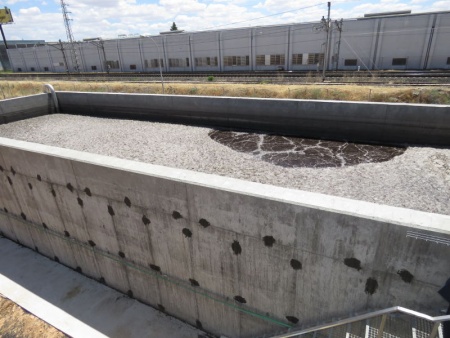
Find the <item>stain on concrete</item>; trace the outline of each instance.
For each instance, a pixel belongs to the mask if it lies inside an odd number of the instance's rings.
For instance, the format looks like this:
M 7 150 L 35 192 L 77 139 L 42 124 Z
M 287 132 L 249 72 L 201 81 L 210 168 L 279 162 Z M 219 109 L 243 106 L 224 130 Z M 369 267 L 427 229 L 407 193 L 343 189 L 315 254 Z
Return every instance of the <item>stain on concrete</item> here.
M 349 267 L 352 268 L 353 268 L 359 271 L 362 269 L 360 260 L 359 260 L 355 258 L 345 258 L 344 260 L 344 264 Z
M 51 195 L 52 193 L 53 197 L 56 197 L 56 193 L 54 189 L 52 187 L 51 191 Z
M 376 291 L 378 288 L 378 283 L 376 279 L 374 278 L 368 278 L 365 285 L 365 292 L 370 295 L 373 295 Z
M 84 206 L 83 200 L 79 197 L 77 197 L 78 204 L 82 207 Z
M 402 280 L 406 283 L 411 283 L 413 281 L 414 277 L 408 270 L 402 269 L 397 272 L 400 276 Z
M 106 285 L 106 282 L 104 277 L 100 277 L 99 280 L 99 282 Z
M 84 190 L 84 192 L 85 192 L 87 196 L 91 197 L 92 195 L 92 194 L 89 188 L 86 187 Z
M 70 237 L 70 233 L 69 232 L 65 230 L 64 233 L 65 237 Z
M 142 221 L 144 224 L 145 225 L 149 225 L 151 222 L 147 216 L 145 215 L 144 216 L 143 214 Z
M 205 228 L 209 227 L 210 225 L 210 224 L 207 220 L 202 218 L 202 219 L 199 220 L 199 224 Z
M 240 152 L 249 153 L 257 158 L 270 163 L 284 167 L 292 168 L 301 167 L 321 168 L 330 167 L 341 167 L 355 165 L 362 163 L 375 163 L 387 161 L 405 152 L 406 148 L 382 146 L 333 141 L 310 139 L 263 134 L 216 130 L 209 133 L 210 138 L 217 142 L 227 146 L 236 151 Z
M 130 298 L 133 298 L 133 294 L 132 290 L 128 290 L 127 292 L 127 296 Z
M 196 322 L 196 327 L 201 330 L 203 330 L 203 327 L 201 321 L 197 319 Z
M 234 297 L 234 300 L 240 303 L 244 303 L 243 304 L 247 303 L 246 299 L 239 295 L 238 295 Z
M 56 256 L 54 256 L 54 261 L 56 262 L 60 262 L 59 258 Z
M 38 181 L 42 181 L 42 179 L 40 175 L 38 173 L 37 177 Z
M 189 279 L 190 282 L 192 286 L 196 287 L 200 286 L 198 282 L 199 281 L 197 281 L 194 279 Z
M 177 211 L 173 211 L 172 216 L 175 220 L 183 218 L 181 214 Z
M 44 222 L 43 221 L 42 225 L 44 229 L 48 229 L 48 227 L 46 223 Z
M 78 266 L 75 268 L 75 270 L 76 272 L 81 273 L 82 273 L 82 268 Z
M 7 179 L 10 185 L 11 185 L 12 187 L 13 183 L 10 177 L 8 176 L 7 175 Z
M 235 255 L 238 255 L 242 253 L 242 249 L 240 244 L 239 242 L 235 240 L 232 244 L 232 249 Z
M 95 247 L 96 245 L 96 243 L 94 241 L 90 240 L 88 240 L 88 244 L 92 247 Z
M 36 245 L 35 247 L 35 251 L 39 253 L 39 249 Z
M 67 185 L 66 186 L 69 191 L 73 192 L 74 191 L 74 187 L 70 184 L 72 183 L 67 183 Z
M 161 272 L 161 268 L 158 266 L 157 265 L 149 264 L 150 268 L 155 271 L 160 272 Z
M 162 312 L 165 312 L 165 307 L 161 304 L 157 304 L 158 310 Z
M 32 184 L 30 183 L 28 183 L 28 186 L 31 191 L 33 188 Z
M 299 261 L 295 259 L 291 259 L 290 263 L 291 267 L 295 270 L 301 270 L 302 268 L 302 263 Z
M 121 258 L 125 258 L 125 254 L 121 251 L 118 252 L 120 253 L 118 253 Z
M 4 169 L 1 165 L 0 167 L 0 171 L 3 172 L 4 170 Z
M 16 174 L 16 172 L 12 166 L 11 165 L 10 170 L 14 177 Z
M 112 216 L 116 215 L 115 214 L 113 209 L 112 206 L 108 205 L 108 213 Z
M 5 206 L 3 209 L 5 213 L 8 213 L 8 210 Z
M 129 198 L 127 197 L 124 198 L 124 203 L 129 207 L 131 207 L 131 202 Z
M 27 220 L 27 217 L 26 216 L 22 211 L 21 216 L 23 220 Z
M 76 296 L 81 292 L 81 290 L 80 286 L 77 286 L 67 292 L 63 298 L 63 302 L 64 301 L 71 299 Z
M 273 245 L 276 241 L 273 236 L 264 236 L 263 239 L 265 246 L 270 247 L 274 246 Z
M 286 316 L 286 319 L 290 322 L 296 324 L 300 321 L 299 320 L 297 317 L 291 316 Z
M 192 236 L 192 232 L 187 228 L 183 228 L 182 231 L 183 235 L 187 238 L 193 237 Z

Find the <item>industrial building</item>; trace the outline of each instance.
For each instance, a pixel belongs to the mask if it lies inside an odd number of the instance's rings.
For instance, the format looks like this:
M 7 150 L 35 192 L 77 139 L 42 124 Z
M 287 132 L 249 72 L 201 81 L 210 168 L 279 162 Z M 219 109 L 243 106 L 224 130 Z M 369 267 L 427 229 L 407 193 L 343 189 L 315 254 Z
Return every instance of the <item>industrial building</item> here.
M 99 39 L 89 39 L 75 43 L 79 71 L 84 72 L 158 72 L 160 65 L 164 72 L 184 72 L 271 71 L 275 70 L 296 71 L 317 71 L 325 65 L 327 70 L 415 70 L 450 69 L 450 11 L 413 14 L 409 11 L 388 13 L 368 14 L 362 18 L 337 20 L 330 23 L 329 51 L 325 63 L 327 27 L 326 20 L 316 22 L 194 32 L 179 31 L 152 36 L 140 36 L 105 40 Z M 42 45 L 8 50 L 11 67 L 15 72 L 61 72 L 77 70 L 76 63 L 72 61 L 71 45 L 67 43 L 49 43 Z

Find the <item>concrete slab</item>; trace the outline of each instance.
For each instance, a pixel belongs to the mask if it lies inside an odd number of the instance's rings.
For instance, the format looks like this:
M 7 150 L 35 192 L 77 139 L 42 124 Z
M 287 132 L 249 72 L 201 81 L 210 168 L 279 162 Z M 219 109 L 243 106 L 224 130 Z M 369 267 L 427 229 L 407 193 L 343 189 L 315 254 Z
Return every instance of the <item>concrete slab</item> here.
M 122 294 L 46 258 L 14 243 L 4 238 L 0 238 L 0 293 L 35 315 L 72 337 L 176 337 L 182 338 L 197 337 L 205 333 L 171 317 L 167 316 L 152 308 L 127 297 Z

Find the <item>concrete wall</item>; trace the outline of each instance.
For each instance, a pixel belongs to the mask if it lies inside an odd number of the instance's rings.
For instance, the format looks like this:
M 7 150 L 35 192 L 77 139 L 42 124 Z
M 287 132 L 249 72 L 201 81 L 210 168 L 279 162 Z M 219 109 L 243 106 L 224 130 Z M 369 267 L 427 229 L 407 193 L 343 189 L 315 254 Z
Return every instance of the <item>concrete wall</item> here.
M 49 114 L 53 112 L 54 108 L 53 103 L 49 94 L 39 94 L 25 97 L 3 100 L 0 103 L 0 124 L 7 123 L 24 119 Z
M 242 128 L 308 137 L 379 143 L 401 144 L 450 145 L 450 106 L 442 105 L 423 105 L 333 101 L 268 99 L 157 95 L 57 92 L 62 113 L 135 118 L 231 128 Z
M 248 337 L 277 331 L 296 322 L 306 325 L 370 309 L 378 309 L 396 305 L 431 313 L 446 305 L 436 291 L 446 282 L 450 269 L 450 246 L 413 238 L 410 232 L 438 236 L 443 240 L 450 241 L 450 217 L 259 184 L 234 179 L 157 166 L 8 139 L 0 139 L 0 230 L 6 236 L 110 286 L 195 325 L 201 325 L 207 331 L 232 337 Z

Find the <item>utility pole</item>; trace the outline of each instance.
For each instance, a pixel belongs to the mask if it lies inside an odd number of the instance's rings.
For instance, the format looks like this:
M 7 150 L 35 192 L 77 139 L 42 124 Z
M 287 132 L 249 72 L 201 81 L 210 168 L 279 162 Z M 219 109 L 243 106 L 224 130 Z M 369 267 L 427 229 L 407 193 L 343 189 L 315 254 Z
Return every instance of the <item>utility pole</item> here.
M 343 24 L 343 20 L 342 17 L 340 21 L 337 21 L 336 19 L 335 24 L 339 32 L 338 46 L 336 56 L 335 55 L 336 60 L 336 64 L 335 68 L 336 72 L 338 70 L 339 58 L 341 42 L 342 28 Z
M 78 58 L 77 52 L 76 52 L 74 39 L 70 24 L 69 13 L 70 13 L 67 9 L 68 5 L 66 4 L 64 0 L 60 0 L 61 7 L 65 25 L 66 33 L 70 47 L 71 56 L 72 64 L 73 67 L 76 72 L 80 72 L 80 68 Z
M 67 60 L 65 53 L 63 44 L 61 40 L 60 41 L 59 39 L 60 49 L 62 53 L 63 58 L 66 70 L 66 71 L 69 75 L 70 72 Z
M 328 8 L 328 16 L 326 22 L 324 22 L 326 34 L 326 43 L 324 56 L 323 69 L 322 81 L 325 81 L 326 75 L 326 69 L 328 65 L 329 49 L 330 29 L 330 12 L 331 2 L 327 2 Z

